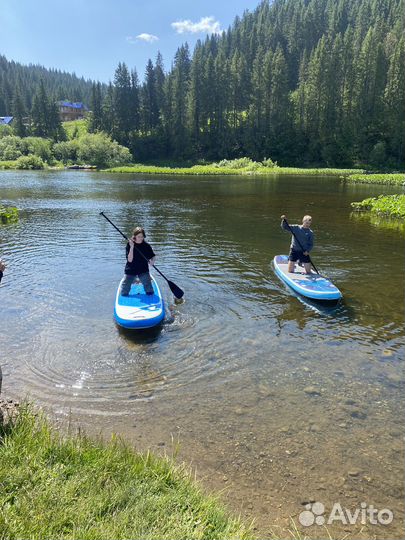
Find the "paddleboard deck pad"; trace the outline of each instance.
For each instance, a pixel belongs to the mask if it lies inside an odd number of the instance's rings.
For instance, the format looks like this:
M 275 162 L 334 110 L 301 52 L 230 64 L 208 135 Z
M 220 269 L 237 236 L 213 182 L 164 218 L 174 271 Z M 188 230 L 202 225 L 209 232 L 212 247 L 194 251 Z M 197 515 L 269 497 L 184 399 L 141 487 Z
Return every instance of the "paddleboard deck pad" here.
M 141 283 L 136 283 L 132 284 L 130 292 L 128 296 L 122 296 L 120 293 L 123 278 L 120 283 L 117 290 L 114 311 L 114 317 L 117 324 L 124 328 L 133 329 L 144 329 L 153 327 L 161 323 L 165 315 L 164 304 L 160 290 L 155 280 L 151 277 L 154 293 L 153 295 L 147 295 Z
M 337 301 L 341 299 L 342 295 L 338 288 L 328 279 L 321 275 L 316 273 L 312 270 L 312 274 L 306 274 L 304 268 L 296 265 L 294 273 L 288 272 L 288 255 L 276 255 L 273 260 L 275 271 L 279 278 L 288 285 L 296 292 L 308 298 L 324 301 Z

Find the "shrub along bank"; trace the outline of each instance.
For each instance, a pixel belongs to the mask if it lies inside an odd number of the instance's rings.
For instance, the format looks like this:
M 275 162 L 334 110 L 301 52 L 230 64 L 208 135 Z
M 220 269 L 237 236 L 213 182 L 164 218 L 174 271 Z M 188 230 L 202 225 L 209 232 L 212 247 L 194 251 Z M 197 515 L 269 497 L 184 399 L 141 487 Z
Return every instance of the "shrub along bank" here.
M 358 211 L 369 211 L 377 215 L 398 218 L 405 218 L 405 195 L 399 194 L 401 195 L 381 195 L 378 197 L 372 198 L 368 198 L 360 202 L 355 202 L 351 203 L 353 208 Z
M 104 133 L 83 133 L 76 138 L 66 141 L 56 143 L 48 139 L 37 137 L 27 137 L 23 138 L 13 135 L 6 135 L 0 138 L 0 168 L 7 169 L 40 169 L 50 167 L 77 164 L 84 164 L 97 166 L 98 168 L 119 166 L 131 162 L 131 155 L 128 149 L 120 145 Z

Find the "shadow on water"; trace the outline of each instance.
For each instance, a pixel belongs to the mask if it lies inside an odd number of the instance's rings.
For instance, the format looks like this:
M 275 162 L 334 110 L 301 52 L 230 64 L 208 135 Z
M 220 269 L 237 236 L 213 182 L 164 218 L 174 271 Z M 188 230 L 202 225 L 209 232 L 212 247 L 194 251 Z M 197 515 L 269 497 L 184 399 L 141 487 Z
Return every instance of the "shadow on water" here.
M 355 315 L 354 309 L 350 306 L 342 299 L 331 301 L 314 300 L 303 296 L 298 294 L 291 290 L 292 294 L 304 305 L 308 307 L 315 312 L 321 315 L 330 317 L 348 319 L 353 319 Z
M 161 333 L 163 326 L 163 322 L 151 328 L 141 329 L 129 329 L 116 325 L 120 336 L 133 343 L 141 344 L 147 344 L 155 342 L 159 337 Z

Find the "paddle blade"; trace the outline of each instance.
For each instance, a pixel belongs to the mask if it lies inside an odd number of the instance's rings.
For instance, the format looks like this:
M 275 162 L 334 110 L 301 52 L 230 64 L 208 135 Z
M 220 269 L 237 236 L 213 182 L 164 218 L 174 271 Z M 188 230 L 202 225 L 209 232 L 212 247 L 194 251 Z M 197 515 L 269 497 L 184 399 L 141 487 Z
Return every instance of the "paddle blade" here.
M 169 287 L 173 294 L 177 299 L 181 299 L 184 295 L 184 291 L 176 285 L 176 284 L 169 280 L 167 280 Z

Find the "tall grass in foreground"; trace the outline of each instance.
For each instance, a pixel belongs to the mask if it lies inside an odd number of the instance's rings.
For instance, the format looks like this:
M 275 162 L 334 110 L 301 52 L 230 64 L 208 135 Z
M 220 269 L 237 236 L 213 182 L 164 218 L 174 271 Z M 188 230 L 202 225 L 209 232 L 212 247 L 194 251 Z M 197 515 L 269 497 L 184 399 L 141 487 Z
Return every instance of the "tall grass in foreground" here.
M 78 539 L 83 540 L 154 539 L 207 539 L 249 539 L 253 536 L 240 521 L 227 515 L 217 498 L 205 494 L 184 468 L 176 465 L 170 460 L 136 452 L 115 437 L 108 444 L 92 440 L 83 435 L 64 437 L 54 432 L 42 415 L 36 416 L 28 406 L 23 408 L 14 426 L 0 429 L 0 536 L 1 540 L 28 539 Z

